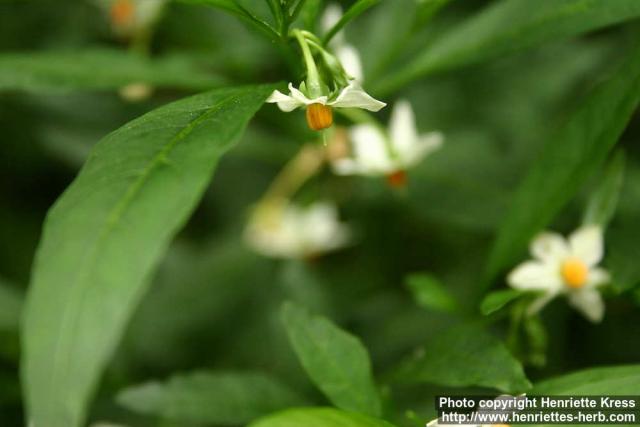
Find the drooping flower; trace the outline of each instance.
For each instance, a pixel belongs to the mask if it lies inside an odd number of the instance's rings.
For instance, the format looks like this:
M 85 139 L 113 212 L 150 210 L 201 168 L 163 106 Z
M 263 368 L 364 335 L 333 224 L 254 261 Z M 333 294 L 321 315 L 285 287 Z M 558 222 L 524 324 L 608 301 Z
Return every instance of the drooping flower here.
M 306 109 L 307 122 L 310 128 L 317 131 L 330 127 L 333 123 L 333 108 L 360 108 L 375 112 L 385 107 L 385 103 L 375 99 L 363 90 L 360 84 L 347 72 L 339 59 L 322 45 L 322 41 L 315 35 L 307 31 L 295 29 L 290 32 L 299 42 L 306 69 L 306 78 L 296 89 L 293 84 L 289 82 L 289 94 L 285 94 L 277 90 L 265 101 L 269 103 L 276 103 L 282 111 L 289 112 L 301 107 Z
M 556 296 L 566 295 L 570 304 L 592 322 L 598 322 L 602 320 L 605 308 L 598 287 L 607 283 L 610 278 L 608 272 L 598 266 L 604 255 L 602 229 L 595 225 L 588 225 L 577 230 L 566 239 L 557 233 L 545 232 L 537 236 L 531 243 L 530 250 L 534 260 L 524 262 L 510 273 L 507 280 L 510 286 L 525 291 L 538 291 L 544 293 L 529 307 L 529 313 L 535 313 Z
M 249 246 L 262 255 L 278 258 L 307 259 L 344 247 L 350 242 L 350 231 L 347 225 L 339 221 L 336 206 L 328 202 L 317 202 L 307 207 L 303 207 L 290 203 L 276 204 L 259 207 L 253 215 L 245 231 L 245 238 Z
M 290 112 L 300 107 L 307 108 L 307 121 L 310 128 L 314 130 L 321 130 L 331 126 L 333 122 L 333 117 L 332 108 L 360 108 L 375 112 L 385 107 L 385 103 L 377 100 L 372 97 L 363 90 L 357 82 L 353 81 L 334 95 L 324 95 L 316 97 L 311 97 L 303 92 L 306 88 L 306 85 L 301 85 L 299 89 L 295 88 L 292 83 L 289 83 L 289 96 L 277 90 L 267 99 L 266 103 L 276 103 L 280 109 L 285 112 Z
M 364 79 L 362 63 L 358 52 L 356 48 L 347 42 L 343 31 L 341 29 L 333 38 L 330 43 L 330 47 L 340 61 L 346 72 L 355 80 L 362 83 Z M 343 15 L 342 7 L 336 3 L 332 3 L 326 7 L 321 19 L 321 26 L 323 33 L 327 33 L 339 22 Z
M 409 101 L 398 101 L 393 110 L 388 131 L 373 124 L 359 124 L 350 129 L 349 134 L 353 149 L 353 156 L 333 161 L 332 166 L 335 173 L 341 175 L 351 175 L 386 176 L 390 184 L 396 186 L 403 185 L 406 179 L 406 171 L 420 162 L 443 144 L 443 135 L 437 131 L 419 135 L 415 122 L 415 117 Z

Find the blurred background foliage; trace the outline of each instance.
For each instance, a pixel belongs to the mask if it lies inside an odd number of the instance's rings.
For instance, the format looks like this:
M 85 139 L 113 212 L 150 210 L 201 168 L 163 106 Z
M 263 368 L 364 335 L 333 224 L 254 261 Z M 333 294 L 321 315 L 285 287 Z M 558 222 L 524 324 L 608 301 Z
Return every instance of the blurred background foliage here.
M 169 250 L 132 322 L 104 379 L 91 413 L 92 420 L 109 420 L 137 426 L 175 425 L 128 412 L 113 399 L 125 387 L 194 370 L 257 371 L 270 373 L 312 403 L 324 402 L 306 377 L 287 340 L 280 316 L 282 301 L 293 300 L 327 316 L 362 339 L 371 354 L 374 370 L 382 379 L 416 348 L 428 345 L 450 327 L 477 317 L 484 269 L 490 247 L 518 185 L 546 142 L 593 87 L 619 60 L 635 34 L 628 25 L 620 25 L 420 79 L 384 95 L 389 103 L 402 97 L 412 101 L 420 131 L 441 130 L 446 136 L 445 147 L 411 172 L 407 191 L 396 192 L 377 179 L 333 177 L 327 170 L 305 186 L 299 199 L 329 198 L 338 201 L 343 218 L 356 227 L 358 239 L 354 246 L 311 262 L 269 260 L 250 252 L 241 239 L 248 212 L 279 170 L 312 135 L 305 127 L 301 113 L 285 114 L 266 106 L 254 119 L 239 145 L 226 155 L 196 212 Z M 18 317 L 42 223 L 48 208 L 71 182 L 94 144 L 112 130 L 156 107 L 210 85 L 298 80 L 274 46 L 230 16 L 215 9 L 172 2 L 158 24 L 151 47 L 151 56 L 196 64 L 203 80 L 159 88 L 150 99 L 137 103 L 126 102 L 107 86 L 82 90 L 5 90 L 0 93 L 0 278 L 0 411 L 3 427 L 24 424 L 18 375 Z M 547 307 L 542 318 L 549 335 L 546 364 L 526 367 L 531 381 L 592 366 L 630 363 L 640 361 L 640 295 L 629 292 L 609 298 L 604 322 L 593 326 L 559 300 Z M 92 48 L 127 49 L 112 33 L 105 13 L 87 0 L 1 0 L 0 5 L 0 48 L 3 56 L 20 52 L 79 51 Z M 481 0 L 452 1 L 431 18 L 424 8 L 416 28 L 403 24 L 414 1 L 387 0 L 372 8 L 346 28 L 346 36 L 363 54 L 367 87 L 384 88 L 386 77 L 427 45 L 436 35 L 492 3 Z M 607 267 L 632 290 L 640 280 L 640 220 L 640 119 L 634 117 L 618 144 L 627 157 L 619 205 L 607 234 Z M 383 390 L 398 397 L 392 412 L 400 424 L 424 424 L 434 394 L 447 388 L 409 385 Z M 426 271 L 454 296 L 457 305 L 453 311 L 421 307 L 412 296 L 407 276 Z M 551 224 L 557 231 L 568 232 L 579 224 L 587 199 L 603 175 L 597 173 Z M 0 89 L 9 71 L 0 58 Z M 117 67 L 117 61 L 106 60 L 95 67 Z M 404 415 L 409 409 L 422 414 L 413 421 Z M 493 328 L 498 337 L 507 334 L 501 323 Z M 255 10 L 263 6 L 262 2 L 245 2 Z M 383 109 L 379 117 L 385 123 L 389 112 Z M 503 276 L 494 285 L 504 287 Z

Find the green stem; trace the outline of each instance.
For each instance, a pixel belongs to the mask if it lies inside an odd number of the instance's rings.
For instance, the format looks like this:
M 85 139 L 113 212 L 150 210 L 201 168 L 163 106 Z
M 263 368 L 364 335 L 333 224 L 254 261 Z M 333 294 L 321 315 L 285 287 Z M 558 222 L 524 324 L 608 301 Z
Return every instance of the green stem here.
M 322 96 L 322 87 L 319 73 L 314 59 L 306 39 L 300 30 L 294 29 L 292 33 L 296 38 L 300 45 L 307 70 L 307 89 L 309 92 L 309 96 L 313 98 Z

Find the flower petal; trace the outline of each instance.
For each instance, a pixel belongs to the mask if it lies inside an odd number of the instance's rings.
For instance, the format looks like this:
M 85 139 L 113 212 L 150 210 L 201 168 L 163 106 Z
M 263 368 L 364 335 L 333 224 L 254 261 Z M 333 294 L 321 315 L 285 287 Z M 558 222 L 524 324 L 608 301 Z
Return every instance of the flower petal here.
M 604 303 L 600 294 L 597 290 L 586 288 L 584 288 L 579 290 L 573 291 L 569 294 L 569 304 L 579 311 L 588 319 L 592 322 L 597 323 L 601 321 L 604 315 L 605 308 Z
M 321 17 L 321 27 L 323 34 L 328 33 L 339 21 L 343 17 L 343 12 L 342 8 L 339 4 L 335 3 L 330 3 L 325 9 Z M 335 36 L 337 37 L 340 36 L 340 33 Z
M 298 89 L 294 87 L 292 83 L 289 83 L 289 89 L 291 93 L 291 97 L 297 100 L 300 104 L 305 105 L 309 105 L 317 103 L 325 105 L 327 104 L 327 96 L 323 96 L 316 98 L 312 99 L 308 98 L 305 94 Z
M 270 103 L 276 103 L 281 110 L 285 112 L 290 112 L 303 105 L 304 105 L 297 100 L 290 96 L 286 95 L 276 89 L 265 102 Z
M 536 261 L 528 261 L 521 264 L 512 271 L 507 278 L 507 282 L 511 287 L 522 290 L 533 290 L 556 291 L 562 287 L 562 282 L 556 270 L 547 264 Z
M 427 156 L 441 147 L 444 141 L 443 135 L 439 132 L 432 132 L 420 136 L 417 143 L 414 146 L 410 153 L 408 153 L 401 159 L 407 168 L 414 166 L 424 159 Z
M 379 101 L 368 95 L 357 83 L 353 82 L 343 89 L 335 100 L 326 104 L 329 105 L 341 108 L 360 108 L 375 112 L 379 111 L 386 106 L 386 103 Z
M 352 46 L 347 44 L 343 44 L 334 49 L 337 57 L 348 75 L 358 82 L 362 82 L 364 79 L 362 63 L 358 51 Z
M 333 204 L 322 202 L 317 202 L 306 210 L 304 220 L 304 227 L 300 231 L 304 230 L 306 243 L 306 246 L 312 253 L 323 252 L 341 247 L 347 244 L 350 236 L 349 228 L 339 222 L 337 210 Z
M 552 263 L 560 263 L 569 254 L 569 249 L 565 238 L 557 233 L 548 232 L 544 232 L 537 235 L 532 242 L 530 246 L 530 251 L 533 256 L 540 261 Z
M 594 288 L 605 284 L 610 281 L 610 277 L 609 273 L 605 270 L 601 268 L 593 268 L 589 270 L 586 286 Z
M 391 142 L 398 155 L 403 158 L 408 157 L 413 154 L 414 147 L 418 141 L 418 135 L 415 122 L 415 116 L 412 108 L 409 102 L 405 100 L 399 100 L 394 106 L 391 115 L 389 127 Z
M 382 131 L 374 125 L 365 124 L 350 127 L 349 134 L 353 148 L 353 161 L 358 164 L 359 173 L 364 174 L 387 174 L 395 171 L 396 166 L 392 160 L 387 146 L 386 137 Z
M 601 227 L 594 225 L 589 225 L 581 228 L 575 231 L 569 238 L 569 243 L 572 255 L 582 260 L 589 266 L 593 266 L 599 263 L 602 259 L 604 251 L 603 246 L 603 233 Z

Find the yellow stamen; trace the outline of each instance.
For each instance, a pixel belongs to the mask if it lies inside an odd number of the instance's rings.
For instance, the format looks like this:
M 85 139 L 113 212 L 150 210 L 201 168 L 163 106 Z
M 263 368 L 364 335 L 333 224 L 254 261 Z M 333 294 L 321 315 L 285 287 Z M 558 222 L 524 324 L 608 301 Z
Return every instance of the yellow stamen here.
M 496 424 L 492 425 L 492 427 L 510 427 L 510 425 L 506 424 Z
M 333 124 L 333 117 L 332 108 L 328 106 L 319 103 L 315 103 L 308 106 L 306 112 L 306 117 L 308 125 L 311 129 L 317 131 L 325 129 L 329 127 Z
M 586 284 L 588 273 L 588 268 L 584 262 L 576 258 L 568 258 L 562 263 L 561 270 L 561 275 L 566 285 L 571 288 L 578 289 Z

